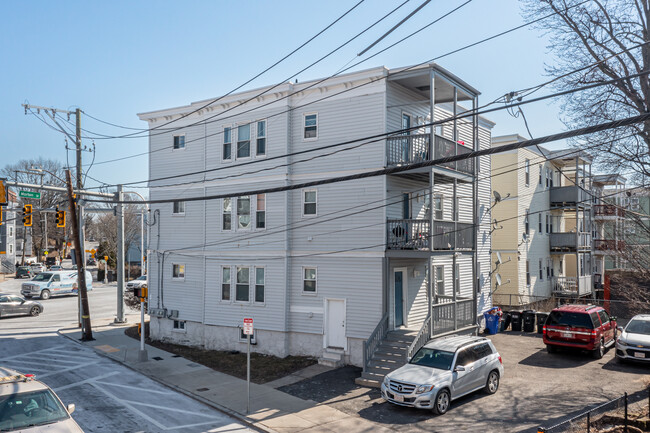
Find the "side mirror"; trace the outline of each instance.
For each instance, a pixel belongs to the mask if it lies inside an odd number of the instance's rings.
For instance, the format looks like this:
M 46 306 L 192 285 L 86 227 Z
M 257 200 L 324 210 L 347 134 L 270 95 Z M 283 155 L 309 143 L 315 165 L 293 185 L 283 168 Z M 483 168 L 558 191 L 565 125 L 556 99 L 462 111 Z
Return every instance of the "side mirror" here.
M 411 363 L 410 362 L 412 358 L 409 356 L 407 356 L 406 359 L 407 363 Z
M 624 328 L 622 326 L 618 326 L 617 328 L 618 332 L 622 333 L 624 332 Z
M 461 365 L 459 365 L 455 367 L 454 371 L 457 372 L 463 372 L 465 371 L 465 367 Z
M 72 414 L 75 410 L 76 407 L 75 404 L 68 404 L 67 406 L 67 410 L 69 414 Z

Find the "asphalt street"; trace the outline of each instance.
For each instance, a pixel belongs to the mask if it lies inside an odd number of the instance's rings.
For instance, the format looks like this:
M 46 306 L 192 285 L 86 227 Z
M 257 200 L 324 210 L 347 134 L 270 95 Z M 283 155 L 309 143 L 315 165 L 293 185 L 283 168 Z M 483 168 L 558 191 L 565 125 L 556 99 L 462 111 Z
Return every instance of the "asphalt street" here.
M 56 392 L 65 404 L 74 403 L 76 407 L 73 417 L 86 432 L 247 432 L 254 431 L 232 418 L 184 395 L 176 392 L 111 360 L 98 355 L 93 351 L 57 334 L 56 330 L 77 325 L 77 297 L 67 296 L 42 301 L 45 311 L 38 317 L 12 317 L 0 319 L 0 365 L 26 373 L 32 373 Z M 89 294 L 91 317 L 99 318 L 116 317 L 116 284 L 106 285 L 94 283 L 94 288 Z M 19 294 L 21 283 L 27 280 L 10 280 L 0 283 L 0 293 Z

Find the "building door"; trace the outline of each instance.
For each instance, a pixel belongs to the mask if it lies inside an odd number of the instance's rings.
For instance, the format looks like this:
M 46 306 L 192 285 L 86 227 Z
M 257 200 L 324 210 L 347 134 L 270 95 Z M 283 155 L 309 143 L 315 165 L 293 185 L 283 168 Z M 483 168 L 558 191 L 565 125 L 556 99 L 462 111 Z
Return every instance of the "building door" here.
M 346 349 L 346 323 L 345 300 L 341 299 L 327 299 L 326 302 L 327 314 L 326 337 L 326 346 L 328 347 Z
M 394 270 L 394 327 L 405 326 L 404 317 L 404 307 L 405 305 L 404 296 L 407 290 L 407 268 L 400 268 Z

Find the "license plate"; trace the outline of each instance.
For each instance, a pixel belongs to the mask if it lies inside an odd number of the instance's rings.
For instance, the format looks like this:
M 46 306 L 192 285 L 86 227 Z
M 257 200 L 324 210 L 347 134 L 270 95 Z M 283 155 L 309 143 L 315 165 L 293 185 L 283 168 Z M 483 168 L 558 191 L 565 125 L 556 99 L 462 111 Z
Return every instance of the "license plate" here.
M 396 394 L 394 396 L 394 400 L 398 402 L 404 402 L 404 397 L 402 395 Z
M 569 332 L 562 332 L 561 334 L 563 338 L 573 338 L 573 333 Z
M 641 352 L 634 352 L 634 357 L 641 358 L 645 358 L 645 353 Z

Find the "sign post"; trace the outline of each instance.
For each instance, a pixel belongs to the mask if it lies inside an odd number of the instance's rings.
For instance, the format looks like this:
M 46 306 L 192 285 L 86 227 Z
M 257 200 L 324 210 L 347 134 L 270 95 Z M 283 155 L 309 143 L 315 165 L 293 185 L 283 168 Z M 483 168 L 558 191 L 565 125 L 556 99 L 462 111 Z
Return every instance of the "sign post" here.
M 243 332 L 247 337 L 247 410 L 246 414 L 250 414 L 250 348 L 251 336 L 254 332 L 253 323 L 253 318 L 244 318 L 243 325 Z

